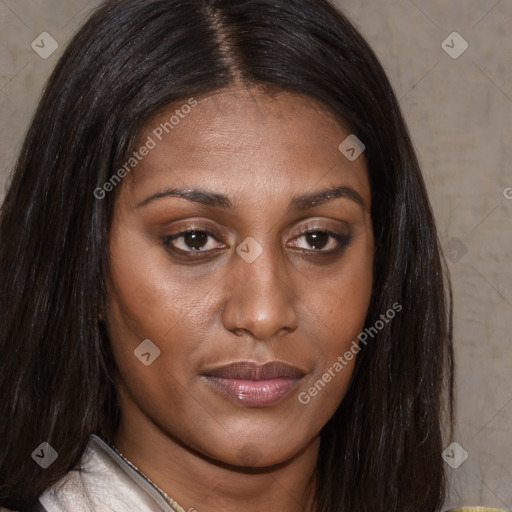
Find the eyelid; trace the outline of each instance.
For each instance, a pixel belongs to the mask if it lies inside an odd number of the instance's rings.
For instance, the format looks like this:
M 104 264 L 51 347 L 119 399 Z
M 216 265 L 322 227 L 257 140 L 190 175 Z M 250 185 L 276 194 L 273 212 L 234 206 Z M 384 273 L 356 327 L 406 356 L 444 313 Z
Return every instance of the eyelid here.
M 302 235 L 310 231 L 321 231 L 332 232 L 338 234 L 339 228 L 329 227 L 325 225 L 326 221 L 324 220 L 310 220 L 300 227 L 294 230 L 295 235 L 293 237 Z M 347 236 L 351 234 L 351 230 L 348 228 L 348 224 L 344 221 L 337 221 L 331 220 L 331 222 L 335 222 L 338 224 L 342 224 L 347 227 Z
M 161 238 L 171 239 L 173 237 L 177 237 L 192 231 L 204 232 L 210 235 L 218 241 L 223 243 L 225 236 L 219 229 L 209 226 L 203 226 L 195 224 L 191 224 L 183 227 L 178 226 L 178 230 L 173 234 Z M 293 239 L 311 231 L 322 231 L 345 236 L 351 236 L 351 230 L 349 229 L 347 234 L 338 233 L 336 229 L 320 225 L 323 221 L 325 224 L 325 220 L 310 220 L 299 228 L 295 228 L 291 237 Z M 331 222 L 335 222 L 348 226 L 347 222 L 338 220 L 331 220 Z

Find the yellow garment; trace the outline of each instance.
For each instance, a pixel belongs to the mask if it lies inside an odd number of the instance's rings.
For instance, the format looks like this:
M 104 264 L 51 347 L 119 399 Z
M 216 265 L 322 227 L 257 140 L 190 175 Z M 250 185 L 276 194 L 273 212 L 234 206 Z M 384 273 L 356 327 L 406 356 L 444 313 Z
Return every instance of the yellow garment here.
M 463 507 L 451 509 L 446 512 L 508 512 L 503 509 L 481 507 L 477 506 L 479 507 Z

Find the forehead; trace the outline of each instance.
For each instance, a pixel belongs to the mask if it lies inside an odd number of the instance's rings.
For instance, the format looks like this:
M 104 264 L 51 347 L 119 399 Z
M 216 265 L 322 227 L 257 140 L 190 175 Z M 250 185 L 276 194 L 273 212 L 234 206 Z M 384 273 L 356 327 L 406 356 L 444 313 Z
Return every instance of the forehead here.
M 277 193 L 276 186 L 282 189 L 307 189 L 326 179 L 338 178 L 345 184 L 359 188 L 362 195 L 369 201 L 369 193 L 365 162 L 363 157 L 351 162 L 339 151 L 338 146 L 351 133 L 326 108 L 311 98 L 287 92 L 269 93 L 256 89 L 247 90 L 234 88 L 221 91 L 204 98 L 197 98 L 190 109 L 186 100 L 168 107 L 149 120 L 141 133 L 136 147 L 140 147 L 150 140 L 152 147 L 142 159 L 128 181 L 129 194 L 141 199 L 144 194 L 154 193 L 155 188 L 180 185 L 202 185 L 241 195 L 245 193 Z

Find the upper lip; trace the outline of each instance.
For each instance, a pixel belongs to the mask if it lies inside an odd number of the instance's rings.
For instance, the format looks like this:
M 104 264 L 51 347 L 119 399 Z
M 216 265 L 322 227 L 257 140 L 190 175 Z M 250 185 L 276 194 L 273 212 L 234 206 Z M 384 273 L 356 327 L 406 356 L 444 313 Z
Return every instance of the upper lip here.
M 203 373 L 206 376 L 234 379 L 257 380 L 265 380 L 279 378 L 298 378 L 303 376 L 304 372 L 293 366 L 279 361 L 271 361 L 264 364 L 260 364 L 249 361 L 238 361 L 214 368 Z

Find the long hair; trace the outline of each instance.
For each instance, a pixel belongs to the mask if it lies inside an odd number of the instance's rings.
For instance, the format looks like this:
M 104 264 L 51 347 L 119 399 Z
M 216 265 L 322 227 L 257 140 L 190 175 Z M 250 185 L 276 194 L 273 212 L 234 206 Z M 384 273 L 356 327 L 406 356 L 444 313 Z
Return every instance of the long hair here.
M 350 386 L 340 406 L 322 430 L 318 467 L 318 512 L 423 512 L 440 510 L 446 493 L 446 475 L 441 456 L 445 429 L 453 434 L 454 400 L 453 396 L 452 291 L 424 181 L 396 96 L 377 58 L 353 25 L 326 0 L 113 0 L 101 5 L 70 42 L 49 80 L 22 147 L 0 214 L 0 353 L 3 359 L 0 377 L 0 505 L 16 509 L 28 506 L 48 487 L 77 466 L 92 432 L 112 442 L 119 423 L 119 406 L 112 375 L 116 368 L 105 329 L 98 317 L 106 308 L 106 285 L 109 275 L 108 241 L 116 190 L 99 199 L 94 192 L 110 179 L 132 151 L 143 126 L 154 115 L 170 104 L 204 96 L 236 83 L 299 93 L 321 102 L 364 143 L 372 197 L 372 221 L 375 239 L 373 290 L 365 324 L 369 329 L 397 302 L 403 309 L 377 332 L 358 355 Z M 39 468 L 30 455 L 45 440 L 58 452 L 58 459 L 47 469 Z

